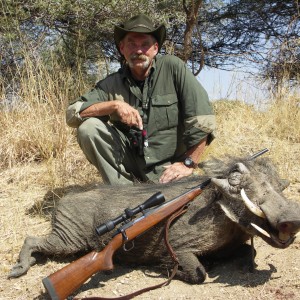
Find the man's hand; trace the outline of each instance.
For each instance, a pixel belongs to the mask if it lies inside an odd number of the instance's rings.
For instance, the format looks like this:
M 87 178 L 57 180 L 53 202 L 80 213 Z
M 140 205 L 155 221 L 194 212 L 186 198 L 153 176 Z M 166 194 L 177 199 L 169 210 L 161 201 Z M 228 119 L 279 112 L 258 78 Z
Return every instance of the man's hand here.
M 128 125 L 129 127 L 134 126 L 140 129 L 141 130 L 143 129 L 143 125 L 141 117 L 138 111 L 139 110 L 137 110 L 125 102 L 120 101 L 116 101 L 116 107 L 115 112 L 119 117 L 121 122 Z
M 192 174 L 194 170 L 194 168 L 192 168 L 185 166 L 183 162 L 176 162 L 172 164 L 164 167 L 166 168 L 166 169 L 159 180 L 160 183 L 166 183 L 180 179 L 186 176 L 188 176 Z M 192 147 L 185 153 L 185 157 L 191 157 L 194 162 L 199 162 L 200 157 L 202 154 L 205 148 L 206 142 L 206 137 Z
M 194 169 L 192 168 L 187 167 L 181 162 L 176 162 L 172 164 L 164 167 L 166 169 L 163 173 L 159 180 L 160 183 L 166 183 L 177 180 L 190 175 L 193 173 Z
M 119 100 L 115 100 L 111 101 L 108 101 L 96 103 L 90 106 L 81 112 L 80 115 L 82 118 L 86 117 L 90 117 L 110 115 L 115 113 L 120 119 L 121 122 L 129 126 L 135 126 L 141 130 L 143 129 L 143 125 L 141 117 L 138 111 L 127 103 Z

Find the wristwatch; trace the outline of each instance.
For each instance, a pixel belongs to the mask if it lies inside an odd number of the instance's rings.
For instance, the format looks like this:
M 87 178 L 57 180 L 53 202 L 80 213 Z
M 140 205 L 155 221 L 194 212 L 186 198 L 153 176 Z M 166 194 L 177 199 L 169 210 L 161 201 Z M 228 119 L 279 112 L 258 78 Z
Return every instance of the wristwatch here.
M 191 157 L 186 157 L 183 162 L 186 167 L 192 168 L 196 168 L 197 164 L 193 161 Z

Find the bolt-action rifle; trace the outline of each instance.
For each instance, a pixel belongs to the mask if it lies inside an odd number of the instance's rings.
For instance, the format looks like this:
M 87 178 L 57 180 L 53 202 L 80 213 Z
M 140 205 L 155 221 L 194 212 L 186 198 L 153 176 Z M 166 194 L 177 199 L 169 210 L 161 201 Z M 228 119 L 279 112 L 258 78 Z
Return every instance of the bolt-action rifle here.
M 138 236 L 142 234 L 160 222 L 166 219 L 187 205 L 202 193 L 203 189 L 208 186 L 211 180 L 209 179 L 190 189 L 181 195 L 169 201 L 165 202 L 164 196 L 159 192 L 155 194 L 142 204 L 133 209 L 125 209 L 125 213 L 116 218 L 105 223 L 96 228 L 97 234 L 101 235 L 108 232 L 113 229 L 120 223 L 124 222 L 124 225 L 118 228 L 112 239 L 101 252 L 93 251 L 66 266 L 47 277 L 42 280 L 45 287 L 52 300 L 60 300 L 64 299 L 74 292 L 88 279 L 97 272 L 111 270 L 113 269 L 113 255 L 121 246 L 125 247 L 126 243 L 132 241 Z M 132 218 L 139 213 L 143 213 L 140 217 Z

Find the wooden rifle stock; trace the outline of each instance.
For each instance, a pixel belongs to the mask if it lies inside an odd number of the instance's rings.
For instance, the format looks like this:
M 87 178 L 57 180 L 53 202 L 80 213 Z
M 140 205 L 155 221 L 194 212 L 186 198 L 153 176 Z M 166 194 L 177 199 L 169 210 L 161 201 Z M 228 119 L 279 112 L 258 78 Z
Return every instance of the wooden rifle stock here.
M 60 300 L 64 299 L 77 290 L 86 280 L 99 271 L 109 270 L 113 270 L 113 263 L 112 259 L 114 254 L 124 243 L 132 240 L 165 219 L 172 215 L 181 208 L 185 206 L 201 193 L 203 189 L 210 183 L 210 178 L 204 182 L 181 195 L 151 210 L 150 213 L 142 217 L 132 221 L 131 225 L 124 230 L 127 238 L 124 240 L 124 232 L 116 234 L 105 248 L 100 252 L 93 251 L 66 266 L 49 276 L 43 279 L 42 281 L 52 300 Z

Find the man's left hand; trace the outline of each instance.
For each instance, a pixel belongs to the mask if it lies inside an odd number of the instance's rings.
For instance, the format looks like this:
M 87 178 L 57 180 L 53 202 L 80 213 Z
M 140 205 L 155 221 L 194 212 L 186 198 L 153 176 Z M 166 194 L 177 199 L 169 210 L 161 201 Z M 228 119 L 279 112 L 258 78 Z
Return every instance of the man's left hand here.
M 182 178 L 190 175 L 193 173 L 194 169 L 186 166 L 181 162 L 176 162 L 172 164 L 164 167 L 166 169 L 163 173 L 159 180 L 160 183 L 167 183 L 173 181 L 178 180 Z

